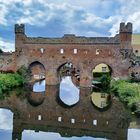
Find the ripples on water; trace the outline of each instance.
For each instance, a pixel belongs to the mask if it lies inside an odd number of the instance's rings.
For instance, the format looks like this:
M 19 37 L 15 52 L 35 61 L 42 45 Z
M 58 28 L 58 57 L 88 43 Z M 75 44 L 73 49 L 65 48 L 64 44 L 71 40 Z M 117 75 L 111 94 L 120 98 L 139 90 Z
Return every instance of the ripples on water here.
M 107 140 L 104 138 L 95 138 L 86 136 L 80 137 L 70 137 L 66 138 L 62 137 L 61 136 L 59 133 L 47 132 L 36 132 L 29 130 L 24 130 L 22 134 L 22 140 L 46 140 L 47 137 L 47 140 Z M 79 96 L 80 92 L 78 88 L 72 83 L 71 77 L 67 76 L 62 79 L 60 86 L 60 98 L 63 102 L 69 106 L 70 106 L 77 103 L 79 100 Z M 13 114 L 10 110 L 4 109 L 0 109 L 0 140 L 12 140 L 13 118 Z M 128 132 L 128 140 L 140 140 L 140 130 L 138 129 L 129 129 Z M 36 82 L 33 87 L 33 91 L 36 92 L 41 92 L 45 91 L 45 80 L 44 80 L 40 82 Z

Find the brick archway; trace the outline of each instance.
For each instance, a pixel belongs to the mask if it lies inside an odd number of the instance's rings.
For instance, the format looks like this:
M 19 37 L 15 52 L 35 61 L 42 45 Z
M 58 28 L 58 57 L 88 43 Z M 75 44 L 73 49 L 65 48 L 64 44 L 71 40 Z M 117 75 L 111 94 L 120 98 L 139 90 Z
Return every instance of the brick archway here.
M 38 61 L 33 61 L 35 62 L 30 63 L 28 67 L 28 68 L 30 72 L 31 79 L 37 80 L 44 79 L 45 79 L 45 75 L 46 71 L 44 65 Z

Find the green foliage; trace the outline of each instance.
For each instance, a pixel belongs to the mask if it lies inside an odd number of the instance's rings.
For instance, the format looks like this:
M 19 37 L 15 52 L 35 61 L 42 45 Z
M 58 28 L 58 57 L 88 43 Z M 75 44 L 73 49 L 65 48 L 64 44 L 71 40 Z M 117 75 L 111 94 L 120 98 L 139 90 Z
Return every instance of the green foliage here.
M 111 91 L 114 93 L 119 97 L 122 102 L 126 103 L 129 108 L 133 110 L 131 111 L 137 112 L 135 113 L 140 113 L 140 84 L 138 83 L 131 83 L 127 81 L 123 80 L 121 80 L 115 81 L 115 80 L 111 82 Z
M 93 72 L 93 76 L 94 78 L 101 77 L 105 75 L 109 76 L 110 74 L 110 72 Z
M 103 92 L 104 91 L 105 92 L 109 92 L 110 87 L 110 83 L 111 79 L 110 75 L 106 74 L 104 75 L 101 77 L 100 76 L 99 82 L 101 82 Z
M 99 87 L 102 92 L 104 92 L 109 93 L 110 89 L 110 87 L 111 77 L 109 73 L 100 73 L 100 77 L 98 74 L 98 77 L 93 79 L 96 81 L 101 82 L 100 87 Z M 99 86 L 99 85 L 98 84 L 98 86 Z
M 2 72 L 0 75 L 0 99 L 3 99 L 5 95 L 5 93 L 4 95 L 5 91 L 10 91 L 12 88 L 17 87 L 23 85 L 23 83 L 22 76 L 16 73 L 12 74 L 12 73 L 3 74 Z
M 27 69 L 24 65 L 20 67 L 17 71 L 17 72 L 22 78 L 23 84 L 29 83 L 28 82 L 30 78 L 30 73 L 28 69 Z

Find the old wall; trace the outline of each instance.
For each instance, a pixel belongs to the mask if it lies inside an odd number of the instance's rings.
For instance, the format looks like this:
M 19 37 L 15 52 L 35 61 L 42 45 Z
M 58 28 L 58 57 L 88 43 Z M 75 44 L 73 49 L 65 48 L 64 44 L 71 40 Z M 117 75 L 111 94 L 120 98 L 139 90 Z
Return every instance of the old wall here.
M 80 70 L 80 86 L 86 87 L 90 87 L 92 82 L 92 71 L 97 64 L 103 63 L 107 64 L 112 70 L 112 76 L 115 77 L 127 78 L 129 75 L 129 70 L 130 64 L 129 59 L 129 55 L 132 51 L 131 42 L 132 26 L 131 22 L 125 25 L 125 23 L 120 23 L 120 32 L 114 37 L 87 37 L 71 35 L 66 34 L 61 38 L 47 38 L 37 37 L 35 38 L 27 37 L 25 33 L 25 28 L 23 24 L 19 25 L 15 25 L 15 59 L 13 55 L 14 63 L 2 68 L 6 70 L 6 67 L 13 68 L 17 69 L 24 65 L 28 68 L 32 62 L 38 62 L 42 64 L 45 68 L 46 82 L 49 85 L 55 85 L 59 83 L 57 72 L 58 67 L 67 62 L 71 62 L 76 69 Z M 9 58 L 7 57 L 5 60 Z M 7 64 L 6 62 L 3 63 Z
M 0 56 L 0 71 L 3 72 L 3 71 L 6 72 L 14 72 L 16 70 L 15 67 L 15 58 L 14 53 L 1 53 Z

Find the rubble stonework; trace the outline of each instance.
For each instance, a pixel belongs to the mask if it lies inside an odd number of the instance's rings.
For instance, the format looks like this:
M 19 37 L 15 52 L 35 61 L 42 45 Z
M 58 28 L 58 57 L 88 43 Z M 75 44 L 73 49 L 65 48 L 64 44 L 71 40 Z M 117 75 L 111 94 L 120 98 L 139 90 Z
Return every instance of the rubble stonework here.
M 92 76 L 93 78 L 92 71 L 97 64 L 103 63 L 107 64 L 112 70 L 112 76 L 115 77 L 128 78 L 132 62 L 130 61 L 130 57 L 132 54 L 131 38 L 132 36 L 132 24 L 130 23 L 124 24 L 126 23 L 121 23 L 119 33 L 113 37 L 90 37 L 76 36 L 72 34 L 65 34 L 62 38 L 58 38 L 28 37 L 25 33 L 25 27 L 23 24 L 19 25 L 15 24 L 15 52 L 11 54 L 11 58 L 12 56 L 14 61 L 10 66 L 5 64 L 5 61 L 1 62 L 5 67 L 0 67 L 0 71 L 7 70 L 11 70 L 15 71 L 23 65 L 29 67 L 33 63 L 38 62 L 43 65 L 45 69 L 46 83 L 49 85 L 55 85 L 59 83 L 59 79 L 57 74 L 57 70 L 59 67 L 67 62 L 71 62 L 75 68 L 80 70 L 80 86 L 86 87 L 90 87 L 92 83 Z M 7 57 L 0 54 L 0 57 Z M 74 54 L 74 50 L 76 50 L 75 52 Z

